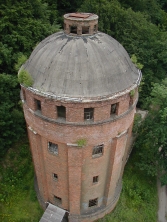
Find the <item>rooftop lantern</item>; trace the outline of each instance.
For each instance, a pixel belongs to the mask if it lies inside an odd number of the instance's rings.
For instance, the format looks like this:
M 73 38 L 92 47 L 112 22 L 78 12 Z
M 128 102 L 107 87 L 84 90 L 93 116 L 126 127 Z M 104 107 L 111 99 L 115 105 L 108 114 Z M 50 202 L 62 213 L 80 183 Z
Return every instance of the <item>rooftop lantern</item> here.
M 98 16 L 94 14 L 90 13 L 69 13 L 64 15 L 64 30 L 66 34 L 73 35 L 92 35 L 96 33 L 97 33 L 98 29 Z

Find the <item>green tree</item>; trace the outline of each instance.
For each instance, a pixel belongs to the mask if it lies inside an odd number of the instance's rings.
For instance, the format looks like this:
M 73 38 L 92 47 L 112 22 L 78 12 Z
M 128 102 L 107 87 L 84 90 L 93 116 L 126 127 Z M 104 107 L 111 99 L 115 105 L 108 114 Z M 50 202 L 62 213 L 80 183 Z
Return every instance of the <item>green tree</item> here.
M 22 52 L 25 56 L 29 56 L 33 48 L 36 44 L 47 36 L 57 31 L 59 27 L 56 24 L 56 9 L 55 11 L 55 15 L 53 15 L 53 11 L 50 8 L 47 3 L 40 0 L 30 0 L 24 1 L 10 0 L 6 0 L 1 3 L 0 12 L 1 16 L 0 31 L 1 40 L 0 45 L 0 73 L 6 73 L 11 74 L 15 73 L 14 66 L 18 59 L 18 58 Z
M 140 63 L 145 67 L 142 71 L 145 80 L 142 87 L 142 91 L 139 98 L 139 105 L 143 105 L 146 95 L 150 95 L 152 83 L 159 82 L 166 77 L 167 63 L 167 32 L 158 25 L 152 22 L 148 14 L 144 11 L 134 11 L 130 6 L 125 8 L 121 4 L 118 0 L 101 0 L 97 1 L 93 0 L 85 0 L 80 10 L 83 11 L 90 12 L 90 11 L 99 15 L 99 30 L 107 33 L 119 41 L 125 48 L 131 57 L 134 53 L 138 59 L 138 63 Z M 164 25 L 166 28 L 167 21 L 165 16 L 167 13 L 164 12 Z
M 167 176 L 165 172 L 167 172 L 167 78 L 160 83 L 155 83 L 153 86 L 150 97 L 147 98 L 147 102 L 149 106 L 149 113 L 143 123 L 139 128 L 138 132 L 138 136 L 135 145 L 135 152 L 139 153 L 140 158 L 137 164 L 139 168 L 143 170 L 147 173 L 152 175 L 156 175 L 160 172 L 162 184 L 167 184 Z
M 17 77 L 5 74 L 0 74 L 0 136 L 1 134 L 0 141 L 0 157 L 4 157 L 3 156 L 14 142 L 18 140 L 23 134 L 25 131 L 25 126 L 22 109 L 18 101 L 20 90 L 18 86 Z

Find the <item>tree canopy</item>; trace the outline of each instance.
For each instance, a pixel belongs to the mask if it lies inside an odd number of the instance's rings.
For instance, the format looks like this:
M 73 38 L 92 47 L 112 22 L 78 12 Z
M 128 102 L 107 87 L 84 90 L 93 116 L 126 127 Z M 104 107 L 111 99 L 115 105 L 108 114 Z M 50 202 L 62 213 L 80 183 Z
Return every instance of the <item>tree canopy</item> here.
M 149 113 L 144 121 L 141 125 L 138 130 L 138 136 L 135 145 L 135 150 L 139 153 L 140 159 L 137 164 L 137 165 L 147 173 L 153 175 L 160 174 L 162 184 L 167 184 L 167 176 L 165 172 L 167 172 L 167 78 L 160 83 L 156 83 L 154 84 L 151 92 L 150 97 L 147 98 L 146 102 L 149 108 Z
M 119 41 L 125 48 L 135 64 L 142 68 L 143 76 L 143 81 L 140 90 L 140 94 L 138 106 L 149 109 L 149 113 L 145 121 L 141 124 L 136 144 L 135 149 L 140 155 L 140 167 L 150 174 L 155 175 L 159 170 L 162 174 L 162 182 L 166 183 L 167 179 L 163 173 L 167 166 L 166 158 L 167 132 L 166 126 L 167 118 L 167 87 L 166 83 L 167 57 L 167 4 L 165 0 L 140 0 L 136 1 L 130 0 L 85 0 L 63 1 L 53 0 L 29 0 L 25 1 L 11 0 L 1 0 L 0 12 L 1 16 L 0 31 L 1 40 L 0 43 L 0 99 L 1 103 L 0 110 L 0 131 L 1 135 L 0 142 L 0 148 L 1 156 L 3 156 L 12 143 L 18 139 L 23 133 L 25 128 L 23 116 L 19 100 L 19 85 L 17 81 L 17 71 L 36 45 L 47 36 L 59 30 L 60 26 L 64 24 L 62 17 L 64 13 L 79 11 L 95 13 L 99 15 L 99 30 L 107 33 Z M 29 85 L 31 82 L 27 73 L 22 73 L 20 81 Z M 56 24 L 58 20 L 60 25 Z

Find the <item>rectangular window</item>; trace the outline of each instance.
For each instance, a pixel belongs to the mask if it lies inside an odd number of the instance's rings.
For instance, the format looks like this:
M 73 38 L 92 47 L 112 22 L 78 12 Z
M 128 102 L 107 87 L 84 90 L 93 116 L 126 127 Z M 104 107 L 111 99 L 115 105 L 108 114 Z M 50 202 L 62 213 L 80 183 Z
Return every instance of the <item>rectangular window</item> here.
M 104 144 L 102 144 L 100 145 L 94 146 L 93 149 L 92 156 L 97 156 L 95 155 L 99 156 L 103 155 Z
M 89 207 L 97 206 L 98 204 L 98 198 L 94 198 L 96 199 L 89 200 Z
M 113 104 L 112 103 L 111 108 L 110 115 L 116 114 L 117 113 L 117 109 L 118 105 L 117 103 Z
M 57 116 L 61 118 L 66 118 L 66 107 L 62 106 L 57 106 Z
M 84 120 L 93 120 L 94 108 L 84 108 Z
M 55 204 L 60 205 L 62 204 L 62 199 L 59 197 L 54 195 L 54 198 Z
M 48 148 L 49 152 L 54 154 L 58 155 L 58 145 L 51 142 L 48 143 Z
M 98 176 L 94 176 L 93 179 L 93 183 L 97 183 L 99 179 L 99 177 Z
M 53 179 L 57 181 L 58 179 L 58 175 L 54 173 L 53 174 Z
M 35 100 L 36 106 L 36 110 L 42 111 L 41 110 L 41 101 L 36 99 Z

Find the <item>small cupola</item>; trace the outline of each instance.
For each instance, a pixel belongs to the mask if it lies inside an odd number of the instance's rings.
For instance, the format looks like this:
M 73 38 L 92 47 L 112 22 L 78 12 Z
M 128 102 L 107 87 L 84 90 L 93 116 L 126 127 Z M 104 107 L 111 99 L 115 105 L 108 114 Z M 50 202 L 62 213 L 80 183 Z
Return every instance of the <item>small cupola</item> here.
M 70 13 L 64 15 L 64 32 L 69 35 L 80 35 L 78 36 L 85 35 L 92 35 L 96 33 L 97 33 L 98 29 L 98 16 L 94 14 L 90 13 Z

